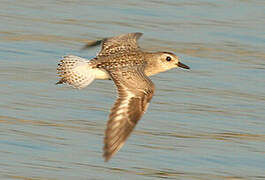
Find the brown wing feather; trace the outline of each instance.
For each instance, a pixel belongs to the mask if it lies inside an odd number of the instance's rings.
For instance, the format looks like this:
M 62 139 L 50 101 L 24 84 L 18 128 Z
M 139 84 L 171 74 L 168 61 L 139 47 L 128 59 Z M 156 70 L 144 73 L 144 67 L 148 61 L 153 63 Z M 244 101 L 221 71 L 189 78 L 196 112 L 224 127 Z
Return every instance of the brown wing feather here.
M 137 50 L 139 49 L 139 47 L 137 43 L 137 41 L 142 35 L 142 33 L 136 32 L 137 33 L 133 33 L 123 34 L 121 35 L 108 38 L 105 38 L 100 40 L 92 41 L 84 46 L 83 49 L 87 49 L 91 47 L 97 46 L 101 44 L 102 44 L 102 48 L 98 55 L 98 57 L 102 56 L 106 56 L 115 54 L 120 53 Z
M 119 53 L 131 51 L 136 50 L 140 49 L 139 48 L 137 41 L 142 35 L 143 34 L 138 32 L 136 33 L 130 33 L 117 36 L 109 38 L 103 39 L 102 48 L 98 56 L 104 56 Z
M 129 72 L 127 71 L 126 75 L 122 73 L 125 69 L 124 70 L 120 69 L 119 70 L 111 71 L 110 74 L 116 85 L 118 90 L 118 97 L 113 107 L 109 116 L 109 120 L 107 124 L 107 128 L 105 132 L 104 145 L 104 155 L 105 161 L 108 161 L 123 145 L 133 130 L 135 126 L 145 112 L 154 92 L 154 86 L 150 79 L 144 74 L 141 68 L 137 67 L 133 69 L 131 68 Z

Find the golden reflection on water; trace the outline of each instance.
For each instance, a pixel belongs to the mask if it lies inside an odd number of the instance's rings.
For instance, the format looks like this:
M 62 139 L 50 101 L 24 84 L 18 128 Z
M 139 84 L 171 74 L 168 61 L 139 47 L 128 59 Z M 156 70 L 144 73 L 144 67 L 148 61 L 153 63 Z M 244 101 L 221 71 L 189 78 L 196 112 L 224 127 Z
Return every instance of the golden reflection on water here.
M 227 141 L 245 140 L 248 141 L 258 141 L 265 142 L 265 135 L 263 134 L 252 134 L 234 133 L 209 133 L 205 134 L 201 133 L 192 133 L 192 132 L 188 135 L 180 134 L 176 134 L 165 132 L 161 132 L 157 133 L 153 132 L 141 131 L 137 130 L 136 133 L 138 134 L 142 134 L 158 136 L 172 137 L 179 138 L 188 138 L 197 139 L 195 138 L 204 139 L 209 139 Z
M 13 117 L 5 116 L 0 116 L 0 123 L 7 124 L 15 124 L 28 125 L 32 125 L 38 127 L 38 126 L 51 127 L 56 127 L 64 129 L 69 129 L 75 131 L 85 131 L 94 130 L 95 125 L 92 121 L 92 123 L 86 122 L 86 127 L 83 126 L 83 127 L 79 125 L 79 121 L 77 120 L 73 120 L 73 125 L 66 124 L 64 123 L 48 122 L 44 120 L 31 120 L 21 119 Z M 40 136 L 50 138 L 55 138 L 60 140 L 64 140 L 64 138 L 61 138 L 52 136 L 46 136 L 39 134 L 37 134 L 26 132 L 14 130 L 17 132 L 15 133 L 21 133 L 24 135 L 35 137 L 39 137 Z M 70 120 L 69 122 L 71 122 Z M 82 123 L 83 125 L 83 122 Z
M 261 64 L 260 60 L 265 58 L 265 52 L 255 49 L 251 46 L 239 44 L 232 44 L 231 42 L 224 44 L 203 43 L 199 43 L 175 42 L 158 39 L 145 38 L 145 42 L 142 46 L 146 49 L 150 50 L 165 49 L 166 46 L 158 46 L 161 44 L 165 44 L 169 47 L 166 48 L 169 51 L 176 52 L 187 55 L 195 57 L 214 59 L 227 61 L 229 57 L 233 55 L 233 57 L 237 56 L 236 60 L 240 62 Z M 44 42 L 59 43 L 67 45 L 67 44 L 74 47 L 79 43 L 81 49 L 83 45 L 105 37 L 86 37 L 82 38 L 76 37 L 71 37 L 47 34 L 25 34 L 17 32 L 0 31 L 0 35 L 2 35 L 2 40 L 9 41 L 35 41 Z M 110 22 L 103 22 L 106 23 L 112 23 Z
M 167 136 L 181 138 L 203 138 L 210 139 L 227 140 L 236 139 L 253 140 L 264 141 L 265 143 L 265 135 L 261 134 L 253 134 L 233 133 L 226 133 L 206 134 L 200 134 L 186 135 L 174 134 L 167 132 L 160 132 L 158 133 L 147 131 L 136 130 L 136 134 L 145 135 L 145 134 L 149 135 L 160 136 Z M 79 129 L 83 127 L 76 126 L 72 126 L 64 124 L 56 123 L 52 123 L 45 121 L 35 120 L 31 120 L 21 119 L 13 117 L 7 116 L 0 116 L 0 123 L 7 124 L 27 124 L 39 126 L 45 126 L 60 127 L 72 129 Z M 95 124 L 86 122 L 87 125 L 92 126 Z M 73 124 L 74 123 L 78 124 L 78 120 L 73 120 Z
M 261 49 L 255 49 L 251 46 L 239 44 L 231 44 L 233 45 L 227 44 L 227 45 L 222 43 L 218 44 L 210 43 L 200 43 L 174 42 L 162 40 L 154 39 L 147 39 L 144 46 L 147 47 L 152 50 L 161 49 L 165 49 L 165 46 L 159 46 L 159 44 L 166 44 L 168 45 L 167 49 L 170 51 L 188 55 L 190 56 L 204 58 L 227 61 L 233 56 L 234 60 L 241 62 L 249 63 L 251 64 L 255 63 L 257 64 L 261 63 L 260 59 L 265 59 L 265 52 L 260 50 Z M 156 42 L 156 46 L 153 45 L 154 42 Z
M 0 32 L 0 34 L 5 34 L 5 36 L 1 38 L 6 41 L 32 41 L 47 42 L 56 43 L 71 44 L 82 43 L 84 44 L 90 42 L 87 40 L 82 38 L 72 37 L 68 37 L 56 35 L 45 35 L 41 34 L 37 35 L 36 34 L 32 35 L 32 34 L 29 35 L 16 33 L 2 32 Z

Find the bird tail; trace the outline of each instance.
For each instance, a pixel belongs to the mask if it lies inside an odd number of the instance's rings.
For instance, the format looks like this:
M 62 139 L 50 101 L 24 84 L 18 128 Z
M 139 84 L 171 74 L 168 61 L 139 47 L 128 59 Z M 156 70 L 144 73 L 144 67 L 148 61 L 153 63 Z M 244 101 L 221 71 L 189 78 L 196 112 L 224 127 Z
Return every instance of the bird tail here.
M 67 55 L 69 56 L 64 56 L 63 58 L 58 65 L 57 72 L 58 72 L 58 76 L 62 78 L 55 84 L 61 84 L 66 83 L 75 88 L 81 89 L 87 86 L 94 80 L 96 76 L 90 64 L 89 65 L 89 60 L 77 56 L 71 55 Z

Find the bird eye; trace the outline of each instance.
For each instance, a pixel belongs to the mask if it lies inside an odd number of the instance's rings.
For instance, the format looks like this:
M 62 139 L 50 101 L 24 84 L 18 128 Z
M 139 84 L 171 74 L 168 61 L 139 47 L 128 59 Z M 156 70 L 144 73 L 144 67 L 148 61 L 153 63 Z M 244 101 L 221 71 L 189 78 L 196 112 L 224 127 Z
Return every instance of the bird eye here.
M 167 61 L 171 61 L 171 57 L 169 56 L 167 56 L 166 59 Z

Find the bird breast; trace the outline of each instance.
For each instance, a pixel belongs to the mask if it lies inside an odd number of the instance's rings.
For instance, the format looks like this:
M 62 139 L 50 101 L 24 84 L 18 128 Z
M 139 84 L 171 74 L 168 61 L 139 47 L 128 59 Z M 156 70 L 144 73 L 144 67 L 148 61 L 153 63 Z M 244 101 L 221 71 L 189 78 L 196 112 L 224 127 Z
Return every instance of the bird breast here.
M 98 68 L 94 68 L 93 70 L 96 75 L 96 79 L 104 79 L 102 80 L 110 79 L 110 77 L 108 73 L 104 70 Z

